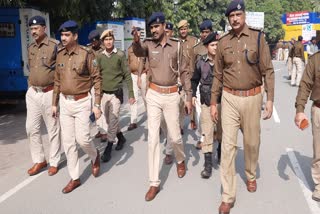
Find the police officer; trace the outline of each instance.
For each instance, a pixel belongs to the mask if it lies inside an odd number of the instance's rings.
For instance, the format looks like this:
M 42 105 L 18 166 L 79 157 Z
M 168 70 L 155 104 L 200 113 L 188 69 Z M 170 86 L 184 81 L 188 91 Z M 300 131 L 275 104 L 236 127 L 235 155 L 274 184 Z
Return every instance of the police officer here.
M 288 79 L 289 80 L 291 80 L 293 65 L 293 46 L 295 42 L 296 39 L 293 37 L 289 43 L 289 52 L 287 62 L 288 76 L 289 74 Z
M 312 195 L 312 199 L 316 201 L 320 202 L 320 139 L 320 126 L 319 128 L 320 120 L 320 80 L 319 82 L 320 74 L 319 70 L 320 66 L 320 51 L 311 56 L 306 66 L 300 85 L 296 99 L 295 108 L 296 106 L 296 111 L 295 122 L 298 127 L 300 127 L 303 120 L 308 120 L 304 112 L 307 101 L 311 92 L 311 96 L 310 98 L 313 102 L 311 109 L 311 119 L 313 139 L 313 158 L 311 168 L 311 172 L 313 180 L 315 184 L 315 189 Z
M 126 81 L 129 93 L 129 102 L 131 105 L 135 102 L 131 76 L 128 70 L 127 62 L 126 57 L 124 52 L 114 47 L 115 38 L 112 30 L 108 29 L 103 32 L 100 38 L 103 42 L 105 49 L 97 58 L 96 60 L 102 76 L 102 88 L 103 94 L 101 99 L 101 105 L 104 115 L 107 120 L 108 127 L 107 134 L 108 144 L 101 158 L 103 162 L 108 162 L 111 158 L 112 147 L 115 142 L 117 132 L 119 125 L 119 121 L 120 107 L 123 102 L 123 96 L 122 81 L 125 80 Z M 120 150 L 123 148 L 124 142 L 119 140 L 115 149 Z
M 100 34 L 98 30 L 93 30 L 89 33 L 88 38 L 88 39 L 90 42 L 87 46 L 94 54 L 96 58 L 104 49 L 104 47 L 100 39 Z M 104 116 L 104 114 L 102 114 L 100 118 L 96 121 L 98 132 L 95 136 L 95 138 L 100 138 L 102 143 L 107 141 L 107 131 L 106 133 L 107 127 L 106 120 Z M 91 92 L 91 94 L 94 94 L 94 90 L 92 87 Z M 93 97 L 93 103 L 94 101 L 94 95 Z
M 142 68 L 144 63 L 144 58 L 137 57 L 133 52 L 132 44 L 128 49 L 128 62 L 132 80 L 134 96 L 135 97 L 137 102 L 133 103 L 130 107 L 131 113 L 131 122 L 128 128 L 128 131 L 130 131 L 137 128 L 138 108 L 138 98 L 140 89 L 139 88 L 138 83 L 138 79 L 140 79 L 141 83 L 141 95 L 144 102 L 146 108 L 145 98 L 146 90 L 146 72 L 147 71 Z M 141 28 L 137 27 L 136 29 L 139 35 L 141 32 Z M 141 72 L 138 72 L 140 68 Z
M 303 37 L 299 35 L 297 43 L 296 41 L 293 48 L 293 66 L 291 78 L 291 86 L 299 86 L 301 78 L 302 78 L 304 64 L 305 60 L 304 55 L 304 47 L 302 43 Z
M 202 43 L 207 36 L 212 32 L 212 23 L 210 20 L 206 19 L 201 23 L 199 27 L 200 31 L 200 41 L 193 47 L 191 57 L 192 55 L 191 64 L 194 66 L 192 70 L 191 71 L 193 74 L 194 70 L 196 61 L 202 56 L 206 54 L 207 54 L 207 49 Z M 191 114 L 191 127 L 192 129 L 196 129 L 195 116 L 195 110 L 194 108 Z M 196 145 L 197 150 L 198 149 L 201 149 L 201 140 L 199 140 Z M 220 152 L 217 153 L 220 154 Z
M 165 31 L 168 38 L 169 36 L 169 38 L 174 36 L 173 25 L 171 22 L 166 22 L 166 26 Z
M 91 160 L 92 169 L 92 173 L 94 177 L 98 176 L 100 168 L 100 163 L 99 152 L 94 146 L 90 133 L 90 116 L 92 111 L 96 120 L 101 116 L 100 104 L 101 94 L 101 76 L 97 66 L 94 60 L 94 54 L 88 48 L 81 46 L 77 43 L 78 35 L 78 26 L 75 21 L 69 20 L 62 24 L 59 29 L 61 36 L 61 40 L 64 48 L 60 50 L 57 55 L 54 90 L 53 97 L 52 116 L 58 118 L 58 103 L 60 106 L 60 114 L 62 142 L 67 159 L 68 168 L 71 179 L 67 186 L 61 192 L 68 193 L 72 191 L 76 188 L 81 185 L 79 167 L 79 160 L 76 142 L 78 143 L 84 152 L 88 154 Z M 92 83 L 95 91 L 95 102 L 92 108 L 90 91 Z
M 28 81 L 29 85 L 29 88 L 26 94 L 27 116 L 26 123 L 26 127 L 32 159 L 34 163 L 33 167 L 28 170 L 28 175 L 34 175 L 38 173 L 43 169 L 47 167 L 41 135 L 40 127 L 41 123 L 41 117 L 44 121 L 48 132 L 50 146 L 49 157 L 50 168 L 47 173 L 51 176 L 58 172 L 58 165 L 60 158 L 60 128 L 59 119 L 55 120 L 51 116 L 52 96 L 54 80 L 54 70 L 56 63 L 56 56 L 59 42 L 48 37 L 45 32 L 46 28 L 46 23 L 44 18 L 40 16 L 34 16 L 28 22 L 34 42 L 28 47 L 29 67 L 30 73 Z
M 261 31 L 248 27 L 245 22 L 245 6 L 243 0 L 235 0 L 230 3 L 225 13 L 232 28 L 228 33 L 220 38 L 216 53 L 214 79 L 212 88 L 211 103 L 211 115 L 214 121 L 218 121 L 217 103 L 222 93 L 221 104 L 222 140 L 222 150 L 220 167 L 222 187 L 222 202 L 219 208 L 219 214 L 228 214 L 233 206 L 236 199 L 236 179 L 235 160 L 237 148 L 237 138 L 239 129 L 243 132 L 243 141 L 247 190 L 250 192 L 255 192 L 257 188 L 256 179 L 256 170 L 258 161 L 260 141 L 260 124 L 262 101 L 261 87 L 264 80 L 264 86 L 267 96 L 267 101 L 263 115 L 263 119 L 268 119 L 272 116 L 274 95 L 274 72 L 268 45 L 266 43 L 264 35 Z
M 162 12 L 154 12 L 148 20 L 148 26 L 150 27 L 152 38 L 141 43 L 137 32 L 134 29 L 134 35 L 133 50 L 136 55 L 140 57 L 147 57 L 149 62 L 149 70 L 150 74 L 149 83 L 149 88 L 146 97 L 147 101 L 148 129 L 148 137 L 149 175 L 150 187 L 145 197 L 145 201 L 153 200 L 160 190 L 159 170 L 160 162 L 159 128 L 162 114 L 163 114 L 167 127 L 169 137 L 172 139 L 175 155 L 177 162 L 177 173 L 179 178 L 182 178 L 186 173 L 184 148 L 180 131 L 179 116 L 179 110 L 180 96 L 178 92 L 179 85 L 184 81 L 184 89 L 187 95 L 186 106 L 189 112 L 191 107 L 191 86 L 186 61 L 183 60 L 181 46 L 179 47 L 178 40 L 167 37 L 165 33 L 165 17 Z
M 218 120 L 216 125 L 211 119 L 210 113 L 211 91 L 213 79 L 214 67 L 214 61 L 218 39 L 218 34 L 215 32 L 211 32 L 203 42 L 206 47 L 208 51 L 208 54 L 201 56 L 196 63 L 195 70 L 191 79 L 193 97 L 192 98 L 192 103 L 194 106 L 197 99 L 196 95 L 197 93 L 197 88 L 200 82 L 200 97 L 201 107 L 200 122 L 203 139 L 202 147 L 202 151 L 204 155 L 205 160 L 204 169 L 201 173 L 202 178 L 210 178 L 212 171 L 212 156 L 214 136 L 214 128 L 217 127 L 217 137 L 220 147 L 221 139 L 221 120 Z M 217 155 L 220 157 L 220 154 Z

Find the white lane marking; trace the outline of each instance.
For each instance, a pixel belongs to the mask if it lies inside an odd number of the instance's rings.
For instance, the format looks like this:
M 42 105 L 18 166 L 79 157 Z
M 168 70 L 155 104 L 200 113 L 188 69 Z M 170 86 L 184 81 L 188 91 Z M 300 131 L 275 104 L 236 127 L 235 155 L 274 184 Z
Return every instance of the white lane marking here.
M 16 193 L 24 187 L 26 186 L 34 180 L 43 174 L 46 171 L 44 171 L 40 173 L 31 177 L 30 177 L 19 184 L 2 195 L 0 197 L 0 204 Z
M 280 123 L 280 119 L 277 111 L 274 105 L 273 106 L 273 116 L 274 120 L 276 123 Z
M 299 163 L 294 153 L 294 150 L 291 148 L 286 148 L 286 150 L 295 173 L 297 177 L 301 188 L 312 214 L 319 214 L 320 212 L 320 208 L 318 205 L 318 203 L 313 200 L 312 199 L 312 192 L 310 191 L 310 187 L 302 171 Z

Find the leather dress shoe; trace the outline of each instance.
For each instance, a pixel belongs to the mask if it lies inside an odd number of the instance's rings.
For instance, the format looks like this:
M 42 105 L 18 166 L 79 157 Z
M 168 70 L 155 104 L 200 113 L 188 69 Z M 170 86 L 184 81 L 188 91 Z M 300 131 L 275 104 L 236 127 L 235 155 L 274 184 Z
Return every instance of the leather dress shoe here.
M 177 165 L 177 173 L 179 178 L 180 178 L 184 177 L 186 173 L 186 168 L 184 160 L 182 163 L 178 164 Z
M 90 163 L 92 164 L 92 174 L 95 178 L 96 177 L 99 175 L 100 169 L 100 154 L 98 150 L 97 151 L 97 156 L 94 163 Z
M 100 131 L 95 135 L 95 138 L 101 138 L 101 134 L 102 135 Z
M 137 128 L 137 124 L 136 123 L 132 123 L 129 125 L 127 130 L 130 131 Z
M 184 131 L 181 127 L 180 131 L 181 135 L 184 135 Z
M 33 167 L 32 167 L 28 170 L 28 174 L 31 176 L 35 175 L 42 171 L 43 169 L 47 167 L 47 162 L 45 161 L 43 162 L 34 164 Z
M 101 134 L 100 140 L 103 144 L 103 142 L 107 142 L 107 134 Z
M 233 209 L 234 203 L 230 203 L 222 202 L 219 208 L 219 214 L 229 214 L 231 209 L 232 207 Z
M 55 175 L 58 171 L 58 167 L 50 166 L 48 170 L 48 175 L 51 176 Z
M 247 181 L 246 186 L 247 184 L 247 189 L 248 191 L 254 193 L 252 192 L 256 192 L 257 186 L 256 180 L 252 180 L 254 181 Z
M 145 196 L 145 200 L 148 201 L 150 201 L 154 199 L 159 192 L 160 191 L 160 187 L 158 186 L 159 187 L 154 186 L 150 186 L 149 190 L 148 191 Z
M 191 121 L 190 123 L 191 129 L 196 130 L 197 128 L 196 122 L 192 120 Z
M 64 187 L 62 191 L 64 194 L 72 192 L 72 191 L 81 185 L 81 183 L 80 179 L 74 180 L 71 179 L 69 183 L 68 183 L 66 187 Z
M 202 142 L 200 141 L 198 141 L 195 146 L 197 150 L 201 150 L 202 148 Z
M 164 159 L 165 164 L 168 165 L 172 164 L 173 160 L 173 159 L 172 155 L 168 155 L 168 153 Z
M 313 193 L 312 194 L 312 199 L 315 201 L 320 202 L 320 191 L 316 189 L 315 189 Z

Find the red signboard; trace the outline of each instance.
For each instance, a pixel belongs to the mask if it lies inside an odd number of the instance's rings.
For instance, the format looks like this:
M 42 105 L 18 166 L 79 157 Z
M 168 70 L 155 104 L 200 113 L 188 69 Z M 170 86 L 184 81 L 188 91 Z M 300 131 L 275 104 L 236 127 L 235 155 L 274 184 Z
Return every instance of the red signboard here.
M 301 12 L 297 12 L 287 13 L 286 16 L 286 24 L 289 25 L 296 25 L 309 24 L 310 22 L 309 18 L 310 20 L 309 12 L 307 11 L 299 11 Z

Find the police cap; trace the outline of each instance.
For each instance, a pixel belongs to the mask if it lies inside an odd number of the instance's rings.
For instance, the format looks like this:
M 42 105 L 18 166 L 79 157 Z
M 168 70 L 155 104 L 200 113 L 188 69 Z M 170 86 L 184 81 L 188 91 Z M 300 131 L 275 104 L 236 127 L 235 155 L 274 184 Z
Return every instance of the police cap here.
M 232 0 L 232 1 L 227 8 L 226 13 L 225 11 L 225 16 L 229 17 L 227 16 L 229 16 L 231 12 L 239 10 L 245 11 L 245 5 L 243 0 Z
M 35 25 L 40 25 L 45 26 L 46 24 L 45 19 L 41 16 L 35 16 L 31 18 L 30 18 L 28 22 L 29 27 L 30 26 Z
M 161 12 L 153 12 L 148 21 L 148 26 L 152 25 L 150 24 L 159 23 L 165 23 L 165 17 L 163 13 Z
M 178 24 L 178 29 L 182 28 L 183 27 L 188 27 L 189 25 L 188 21 L 186 20 L 181 20 Z
M 209 19 L 205 20 L 201 23 L 199 27 L 200 28 L 200 32 L 201 31 L 209 29 L 211 32 L 212 30 L 212 24 L 211 20 L 207 20 Z
M 207 45 L 212 42 L 214 41 L 218 41 L 219 35 L 218 36 L 217 32 L 211 32 L 203 41 L 203 45 Z
M 166 29 L 171 30 L 173 30 L 173 24 L 170 22 L 166 22 Z
M 100 39 L 100 34 L 97 30 L 93 30 L 89 33 L 88 38 L 88 40 L 92 42 Z
M 75 21 L 71 20 L 69 20 L 65 22 L 60 26 L 58 31 L 61 32 L 66 32 L 71 31 L 72 33 L 76 33 L 78 30 L 78 25 Z
M 114 39 L 114 34 L 112 29 L 107 29 L 106 31 L 105 29 L 101 35 L 100 39 L 103 40 L 104 40 L 105 37 L 113 37 Z

